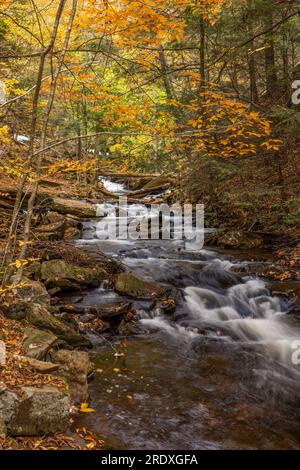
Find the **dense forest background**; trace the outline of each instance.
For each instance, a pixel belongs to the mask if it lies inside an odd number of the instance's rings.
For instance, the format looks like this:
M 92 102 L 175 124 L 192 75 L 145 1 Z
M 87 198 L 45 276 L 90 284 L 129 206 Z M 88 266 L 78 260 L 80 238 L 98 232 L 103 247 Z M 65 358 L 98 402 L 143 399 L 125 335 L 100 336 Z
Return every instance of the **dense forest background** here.
M 294 229 L 299 223 L 299 198 L 297 191 L 299 180 L 299 105 L 292 102 L 293 84 L 300 76 L 300 20 L 299 2 L 295 0 L 220 0 L 70 1 L 50 2 L 46 0 L 1 1 L 0 10 L 1 71 L 1 162 L 3 174 L 23 185 L 29 181 L 37 186 L 41 177 L 54 176 L 60 172 L 77 172 L 79 182 L 97 167 L 120 171 L 155 172 L 175 175 L 177 190 L 176 199 L 206 202 L 208 223 L 216 225 L 237 223 L 244 228 L 262 230 Z

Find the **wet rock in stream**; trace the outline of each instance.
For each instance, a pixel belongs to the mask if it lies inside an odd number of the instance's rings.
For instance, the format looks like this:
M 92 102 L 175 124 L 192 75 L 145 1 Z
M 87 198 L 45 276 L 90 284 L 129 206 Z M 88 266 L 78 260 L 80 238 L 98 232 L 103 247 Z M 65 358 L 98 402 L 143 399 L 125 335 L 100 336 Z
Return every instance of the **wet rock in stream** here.
M 163 286 L 153 281 L 149 281 L 141 277 L 129 272 L 125 272 L 127 273 L 122 273 L 116 276 L 115 285 L 115 291 L 120 294 L 139 299 L 165 299 L 169 297 L 171 293 L 171 288 Z
M 109 322 L 114 321 L 120 317 L 126 316 L 132 309 L 132 303 L 124 302 L 123 303 L 103 304 L 96 305 L 89 308 L 88 312 L 94 315 L 104 321 L 108 321 Z

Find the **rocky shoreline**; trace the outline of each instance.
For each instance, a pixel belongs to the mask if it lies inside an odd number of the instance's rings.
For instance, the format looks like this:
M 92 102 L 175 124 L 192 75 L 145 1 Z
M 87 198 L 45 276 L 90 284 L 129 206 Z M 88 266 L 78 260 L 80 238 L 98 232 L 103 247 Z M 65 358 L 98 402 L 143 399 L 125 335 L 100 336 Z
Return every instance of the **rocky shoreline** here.
M 100 335 L 104 332 L 126 336 L 135 333 L 136 325 L 136 313 L 129 301 L 92 307 L 88 310 L 64 303 L 61 298 L 64 293 L 80 293 L 84 290 L 103 286 L 113 288 L 117 293 L 128 298 L 146 299 L 161 303 L 166 309 L 175 302 L 167 288 L 125 271 L 124 265 L 112 258 L 101 253 L 95 258 L 73 244 L 72 240 L 80 238 L 82 230 L 82 221 L 95 217 L 95 208 L 93 204 L 75 199 L 54 197 L 50 208 L 39 215 L 35 222 L 34 235 L 37 240 L 28 250 L 28 259 L 31 260 L 26 267 L 21 285 L 9 292 L 2 300 L 0 307 L 0 313 L 8 329 L 10 324 L 17 325 L 19 335 L 11 352 L 7 346 L 5 328 L 0 343 L 1 372 L 0 379 L 0 435 L 2 439 L 23 436 L 37 437 L 67 432 L 75 410 L 84 411 L 89 404 L 88 379 L 93 375 L 93 366 L 90 361 L 88 351 L 93 346 L 88 334 Z M 29 386 L 21 375 L 17 384 L 11 384 L 9 378 L 11 367 L 30 373 L 34 385 Z

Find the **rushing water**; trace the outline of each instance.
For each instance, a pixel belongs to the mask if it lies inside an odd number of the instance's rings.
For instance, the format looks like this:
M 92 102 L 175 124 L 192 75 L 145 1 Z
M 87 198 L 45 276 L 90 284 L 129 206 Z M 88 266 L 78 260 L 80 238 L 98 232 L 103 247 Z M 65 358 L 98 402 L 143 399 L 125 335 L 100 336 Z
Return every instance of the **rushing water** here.
M 94 338 L 95 344 L 93 358 L 96 368 L 95 379 L 90 383 L 93 413 L 81 419 L 83 424 L 110 439 L 114 448 L 148 449 L 300 449 L 300 414 L 298 410 L 300 398 L 300 365 L 293 364 L 293 345 L 300 337 L 300 324 L 296 317 L 290 313 L 291 305 L 286 297 L 272 297 L 265 282 L 257 278 L 243 275 L 245 263 L 217 251 L 204 249 L 197 252 L 186 252 L 181 241 L 101 241 L 97 238 L 95 221 L 85 224 L 84 238 L 78 244 L 94 252 L 99 250 L 121 259 L 129 270 L 179 289 L 181 300 L 174 315 L 168 317 L 148 302 L 142 301 L 133 302 L 140 316 L 138 334 L 123 341 L 110 338 Z M 120 301 L 120 297 L 112 291 L 100 287 L 88 293 L 80 304 L 85 305 Z M 121 184 L 104 181 L 108 190 L 122 194 L 126 192 Z M 112 217 L 114 206 L 107 203 L 108 217 Z

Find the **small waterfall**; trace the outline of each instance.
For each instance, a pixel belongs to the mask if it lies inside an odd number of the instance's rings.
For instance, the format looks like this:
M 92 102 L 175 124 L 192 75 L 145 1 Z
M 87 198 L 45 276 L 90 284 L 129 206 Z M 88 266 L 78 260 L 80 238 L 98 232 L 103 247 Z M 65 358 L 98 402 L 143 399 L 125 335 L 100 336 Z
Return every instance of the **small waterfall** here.
M 121 194 L 119 195 L 126 194 L 127 191 L 128 192 L 125 188 L 124 184 L 120 183 L 114 182 L 106 178 L 101 177 L 100 180 L 101 180 L 103 184 L 105 189 L 110 192 L 116 194 Z

